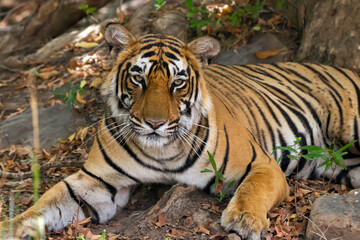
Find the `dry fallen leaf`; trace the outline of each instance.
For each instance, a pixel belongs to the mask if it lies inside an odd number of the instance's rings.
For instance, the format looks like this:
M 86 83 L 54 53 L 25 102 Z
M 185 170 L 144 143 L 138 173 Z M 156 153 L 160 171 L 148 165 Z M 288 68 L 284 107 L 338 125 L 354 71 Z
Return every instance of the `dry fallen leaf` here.
M 125 12 L 121 10 L 118 14 L 119 22 L 119 23 L 123 23 L 125 19 Z
M 257 58 L 262 59 L 266 59 L 270 57 L 276 56 L 280 51 L 281 50 L 273 49 L 268 49 L 268 50 L 261 52 L 257 51 L 255 54 Z
M 91 48 L 95 47 L 99 45 L 99 43 L 93 42 L 87 42 L 81 41 L 83 42 L 79 42 L 75 43 L 75 47 L 86 48 Z
M 38 78 L 39 76 L 42 80 L 46 80 L 58 74 L 59 72 L 55 70 L 51 70 L 53 71 L 45 72 L 38 73 Z
M 157 216 L 159 217 L 154 218 L 152 221 L 152 223 L 158 227 L 162 227 L 162 226 L 166 225 L 165 215 L 162 213 L 161 213 Z
M 197 233 L 203 233 L 207 235 L 210 235 L 210 230 L 207 229 L 201 226 L 200 225 L 197 231 Z
M 86 102 L 82 97 L 79 92 L 77 92 L 76 99 L 78 103 L 84 106 L 86 103 Z
M 68 142 L 69 140 L 70 142 L 74 140 L 76 135 L 76 133 L 71 134 L 68 138 Z

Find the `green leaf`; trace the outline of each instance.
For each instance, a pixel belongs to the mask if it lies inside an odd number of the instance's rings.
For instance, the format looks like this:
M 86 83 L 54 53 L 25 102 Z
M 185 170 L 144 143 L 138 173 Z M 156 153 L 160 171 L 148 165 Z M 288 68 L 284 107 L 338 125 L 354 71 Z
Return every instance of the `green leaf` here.
M 229 188 L 233 186 L 236 181 L 237 180 L 232 180 L 228 185 L 227 187 Z
M 101 240 L 106 240 L 106 230 L 104 229 L 100 238 L 98 239 Z
M 279 146 L 274 149 L 279 149 L 285 151 L 287 150 L 295 153 L 299 152 L 292 147 L 290 146 Z
M 86 80 L 82 80 L 80 83 L 80 87 L 81 89 L 87 84 Z
M 294 143 L 294 145 L 297 145 L 301 142 L 302 138 L 300 137 L 298 137 Z
M 308 160 L 312 161 L 313 160 L 317 160 L 312 157 L 307 155 L 302 155 L 302 157 Z
M 193 1 L 191 0 L 185 0 L 185 4 L 187 8 L 191 11 L 193 8 Z
M 201 171 L 201 173 L 214 172 L 214 171 L 209 169 L 205 169 Z
M 224 192 L 223 192 L 219 199 L 219 201 L 220 203 L 223 199 L 226 193 Z
M 187 18 L 191 18 L 196 14 L 192 12 L 191 12 L 187 12 L 186 16 Z
M 83 5 L 79 5 L 78 8 L 80 10 L 85 10 L 89 7 L 88 6 L 87 4 L 81 4 Z
M 350 142 L 335 152 L 341 152 L 348 148 L 356 142 L 357 140 Z
M 298 156 L 292 155 L 287 155 L 288 158 L 293 160 L 297 160 L 298 158 Z
M 337 161 L 339 162 L 343 162 L 344 160 L 341 155 L 337 152 L 334 152 L 334 156 Z
M 322 162 L 321 164 L 319 164 L 317 168 L 320 168 L 326 164 L 326 161 Z
M 323 159 L 327 157 L 326 155 L 318 153 L 309 153 L 311 154 L 302 155 L 303 157 L 306 156 L 312 158 L 323 158 Z
M 260 31 L 261 27 L 260 29 L 260 26 L 257 25 L 253 27 L 253 30 L 256 31 Z
M 85 240 L 85 239 L 84 235 L 79 235 L 81 236 L 77 236 L 76 239 L 77 240 Z
M 209 158 L 211 164 L 215 172 L 217 172 L 217 168 L 216 163 L 213 157 L 209 151 L 207 151 Z
M 86 9 L 86 14 L 91 14 L 97 11 L 97 8 L 95 7 L 90 8 Z
M 279 7 L 280 7 L 284 6 L 285 2 L 283 1 L 277 1 L 276 5 Z
M 302 146 L 298 148 L 302 150 L 314 151 L 325 152 L 326 150 L 318 146 L 312 145 L 305 145 L 307 146 Z
M 277 161 L 278 166 L 279 165 L 281 160 L 282 160 L 282 157 L 284 156 L 280 156 Z

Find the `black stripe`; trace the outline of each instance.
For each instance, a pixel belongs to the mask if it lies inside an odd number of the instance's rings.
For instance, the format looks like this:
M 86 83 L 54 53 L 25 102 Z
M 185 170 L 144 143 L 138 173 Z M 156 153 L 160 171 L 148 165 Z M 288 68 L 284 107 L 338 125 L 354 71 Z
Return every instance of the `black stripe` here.
M 354 188 L 351 182 L 351 180 L 349 176 L 348 177 L 348 172 L 347 170 L 343 170 L 337 175 L 336 180 L 336 182 L 341 183 L 343 179 L 345 183 L 349 188 Z
M 340 120 L 340 127 L 344 126 L 343 125 L 343 111 L 342 107 L 339 102 L 330 90 L 329 92 L 336 104 L 338 108 Z
M 354 139 L 357 140 L 354 145 L 359 152 L 360 150 L 360 144 L 359 139 L 358 124 L 357 118 L 355 115 L 354 120 Z
M 155 51 L 151 51 L 147 52 L 140 57 L 142 58 L 148 58 L 153 56 L 156 55 Z
M 173 60 L 179 61 L 179 59 L 173 54 L 169 52 L 165 52 L 165 56 Z
M 221 167 L 223 169 L 222 171 L 225 176 L 225 174 L 226 168 L 229 156 L 230 146 L 230 145 L 227 132 L 226 130 L 226 126 L 224 124 L 224 129 L 226 141 L 226 149 L 225 154 L 223 159 L 223 163 Z
M 360 114 L 360 90 L 359 88 L 353 80 L 353 79 L 348 76 L 341 68 L 335 67 L 333 67 L 337 70 L 342 74 L 351 82 L 355 89 L 355 91 L 357 95 L 357 99 L 358 111 L 359 116 Z
M 250 162 L 247 166 L 246 170 L 244 174 L 239 181 L 238 186 L 242 185 L 241 184 L 245 179 L 249 173 L 250 172 L 252 163 L 255 161 L 257 155 L 254 147 L 252 143 L 250 141 L 249 143 L 251 144 L 252 150 L 252 158 Z
M 280 162 L 280 166 L 283 172 L 285 172 L 287 169 L 290 163 L 290 159 L 286 156 L 291 153 L 287 150 L 286 150 L 282 152 L 282 158 Z M 288 145 L 284 139 L 282 134 L 278 129 L 278 135 L 280 146 L 286 146 Z
M 115 89 L 116 93 L 116 97 L 118 97 L 119 87 L 119 77 L 120 71 L 124 62 L 122 62 L 118 67 L 117 73 L 116 76 L 116 87 Z
M 69 184 L 64 180 L 63 182 L 64 182 L 66 186 L 70 196 L 76 203 L 76 204 L 80 206 L 86 218 L 89 217 L 91 217 L 91 222 L 96 224 L 100 223 L 100 219 L 98 214 L 96 210 L 86 201 L 80 197 L 75 195 L 75 194 L 73 190 Z
M 102 146 L 100 142 L 98 134 L 96 136 L 100 151 L 101 151 L 103 157 L 108 164 L 117 171 L 122 174 L 126 176 L 136 182 L 136 183 L 140 183 L 140 181 L 134 177 L 125 172 L 124 170 L 117 165 L 110 159 L 106 153 L 104 148 Z M 108 125 L 108 124 L 106 124 L 106 126 L 109 130 Z
M 105 186 L 110 193 L 111 195 L 111 199 L 114 204 L 114 199 L 117 193 L 117 191 L 115 187 L 114 187 L 110 184 L 105 181 L 100 177 L 97 176 L 90 172 L 83 166 L 82 166 L 81 170 L 85 173 L 93 178 L 97 179 L 99 181 L 104 185 L 105 185 Z
M 329 84 L 329 80 L 320 72 L 315 69 L 307 64 L 303 64 L 301 65 L 308 69 L 314 73 L 318 76 L 319 76 L 320 80 L 333 91 L 340 100 L 341 102 L 342 100 L 342 98 L 338 91 L 332 86 Z

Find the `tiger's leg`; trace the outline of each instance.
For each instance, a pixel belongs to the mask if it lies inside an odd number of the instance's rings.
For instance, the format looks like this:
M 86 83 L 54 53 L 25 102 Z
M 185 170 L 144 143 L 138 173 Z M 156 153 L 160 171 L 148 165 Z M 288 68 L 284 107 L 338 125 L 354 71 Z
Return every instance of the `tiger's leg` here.
M 43 217 L 44 224 L 48 227 L 49 231 L 53 231 L 64 227 L 71 223 L 85 219 L 87 217 L 92 217 L 92 221 L 100 223 L 104 223 L 115 215 L 118 206 L 123 207 L 128 201 L 130 194 L 130 187 L 117 187 L 115 195 L 105 187 L 102 182 L 97 179 L 90 176 L 80 169 L 78 172 L 68 177 L 45 192 L 35 205 L 13 219 L 11 223 L 7 221 L 0 223 L 0 229 L 7 230 L 10 224 L 13 226 L 15 236 L 23 236 L 30 233 L 37 223 L 36 219 L 36 215 Z
M 289 192 L 287 183 L 284 175 L 274 160 L 267 161 L 255 161 L 250 165 L 251 169 L 247 176 L 243 180 L 237 189 L 233 197 L 227 207 L 224 211 L 221 218 L 221 224 L 225 229 L 227 231 L 234 231 L 239 234 L 242 238 L 253 239 L 260 239 L 260 236 L 267 230 L 269 223 L 267 219 L 267 212 L 286 198 Z

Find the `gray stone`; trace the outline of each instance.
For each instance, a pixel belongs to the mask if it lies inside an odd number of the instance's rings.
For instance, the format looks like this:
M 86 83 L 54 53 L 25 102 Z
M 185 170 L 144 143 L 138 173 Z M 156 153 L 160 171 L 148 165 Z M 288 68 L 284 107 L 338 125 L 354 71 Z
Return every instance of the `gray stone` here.
M 349 192 L 347 195 L 336 196 L 338 195 L 319 197 L 314 203 L 310 216 L 310 221 L 308 223 L 306 234 L 306 239 L 347 239 L 360 239 L 360 189 Z M 323 235 L 323 238 L 319 237 Z
M 153 23 L 152 25 L 153 29 L 153 33 L 158 33 L 167 35 L 171 35 L 176 37 L 183 41 L 186 41 L 187 33 L 186 25 L 187 21 L 185 17 L 177 13 L 173 12 L 166 12 L 158 17 Z
M 57 105 L 47 108 L 39 108 L 39 119 L 40 143 L 42 148 L 48 148 L 59 143 L 59 139 L 67 139 L 77 128 L 77 127 L 85 123 L 85 121 L 75 117 L 71 109 L 66 105 Z M 10 118 L 0 123 L 0 148 L 4 148 L 10 145 L 33 145 L 33 137 L 32 118 L 31 109 L 29 109 L 23 113 Z
M 285 45 L 277 39 L 276 35 L 269 33 L 259 33 L 252 38 L 246 45 L 239 47 L 233 50 L 222 53 L 212 62 L 217 64 L 234 65 L 242 65 L 246 64 L 267 63 L 279 62 L 283 62 L 286 54 L 285 52 L 281 52 L 276 56 L 265 59 L 260 59 L 256 57 L 255 53 L 259 51 L 261 52 L 266 50 L 273 49 L 277 49 L 277 50 L 285 48 Z
M 232 234 L 228 234 L 227 237 L 228 240 L 241 240 L 241 237 L 234 233 L 230 233 Z

